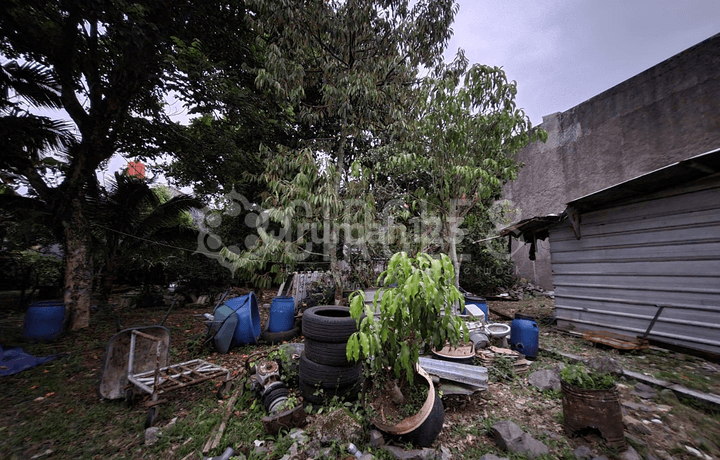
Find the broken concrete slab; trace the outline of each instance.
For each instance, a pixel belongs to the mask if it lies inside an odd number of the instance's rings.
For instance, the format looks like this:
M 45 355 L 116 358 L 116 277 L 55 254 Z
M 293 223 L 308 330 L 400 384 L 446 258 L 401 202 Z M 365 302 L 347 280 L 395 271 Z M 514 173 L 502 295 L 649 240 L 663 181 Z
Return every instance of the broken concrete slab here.
M 385 444 L 384 435 L 383 437 L 382 433 L 377 430 L 371 430 L 369 433 L 369 445 L 374 448 L 379 447 Z
M 626 414 L 623 418 L 623 422 L 627 430 L 632 433 L 636 434 L 645 435 L 649 435 L 653 433 L 644 423 L 637 419 Z
M 619 458 L 622 460 L 642 460 L 642 458 L 632 446 L 628 446 L 627 449 L 619 454 Z
M 641 382 L 638 382 L 635 387 L 631 394 L 635 394 L 643 399 L 650 399 L 654 398 L 657 394 L 656 390 L 652 387 Z
M 617 361 L 610 357 L 599 357 L 588 360 L 587 365 L 598 373 L 603 373 L 619 375 L 623 372 L 622 368 L 617 362 Z
M 621 401 L 621 403 L 622 407 L 636 411 L 649 412 L 653 412 L 654 410 L 652 407 L 645 405 L 629 401 Z
M 511 421 L 501 421 L 492 426 L 492 431 L 493 437 L 500 447 L 511 452 L 526 455 L 528 458 L 533 459 L 541 455 L 550 453 L 547 446 L 522 430 L 518 425 Z
M 162 435 L 160 428 L 156 427 L 150 427 L 145 430 L 145 445 L 150 446 L 157 444 L 159 440 Z
M 390 453 L 399 460 L 435 460 L 439 458 L 438 454 L 434 449 L 429 449 L 405 450 L 396 446 L 384 445 L 382 449 Z
M 491 454 L 486 454 L 481 457 L 477 460 L 509 460 L 508 457 L 498 457 L 497 455 Z
M 454 457 L 450 449 L 444 446 L 440 446 L 440 451 L 441 457 L 440 455 L 441 460 L 453 460 Z
M 577 459 L 582 460 L 587 460 L 592 459 L 594 455 L 592 451 L 589 447 L 582 445 L 584 446 L 580 446 L 573 451 L 573 454 Z
M 534 371 L 528 378 L 530 384 L 543 391 L 551 390 L 556 391 L 560 391 L 561 387 L 560 376 L 558 370 L 548 369 Z

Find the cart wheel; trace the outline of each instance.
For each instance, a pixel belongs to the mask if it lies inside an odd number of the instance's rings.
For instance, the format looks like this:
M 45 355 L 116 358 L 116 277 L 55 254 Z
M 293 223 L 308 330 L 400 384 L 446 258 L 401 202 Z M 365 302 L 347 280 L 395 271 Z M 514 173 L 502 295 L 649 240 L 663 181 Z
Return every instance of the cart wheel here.
M 228 380 L 222 384 L 221 385 L 217 391 L 217 398 L 219 399 L 223 399 L 231 394 L 234 388 L 234 384 L 232 380 Z
M 132 387 L 125 389 L 125 402 L 127 406 L 127 407 L 131 407 L 134 405 L 135 395 L 135 394 Z
M 145 429 L 149 428 L 154 425 L 158 415 L 158 408 L 157 406 L 153 406 L 148 409 L 147 417 L 146 415 Z

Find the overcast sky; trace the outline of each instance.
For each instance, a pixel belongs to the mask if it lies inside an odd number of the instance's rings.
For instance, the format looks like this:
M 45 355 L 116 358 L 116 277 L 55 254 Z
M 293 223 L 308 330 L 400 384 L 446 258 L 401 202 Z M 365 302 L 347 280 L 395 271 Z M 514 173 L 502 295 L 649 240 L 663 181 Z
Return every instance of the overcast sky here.
M 450 61 L 458 49 L 463 47 L 470 62 L 503 67 L 509 79 L 518 81 L 517 104 L 527 113 L 534 125 L 541 123 L 544 115 L 567 110 L 631 77 L 720 32 L 720 0 L 457 0 L 460 6 L 453 29 L 454 33 L 445 58 Z

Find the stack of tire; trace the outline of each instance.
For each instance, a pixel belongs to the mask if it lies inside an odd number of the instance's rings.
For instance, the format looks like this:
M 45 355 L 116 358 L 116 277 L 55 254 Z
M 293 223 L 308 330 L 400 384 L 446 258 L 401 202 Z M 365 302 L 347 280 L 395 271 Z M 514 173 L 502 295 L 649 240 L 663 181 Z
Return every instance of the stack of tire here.
M 362 362 L 352 363 L 346 359 L 346 346 L 348 339 L 357 329 L 355 320 L 351 318 L 348 307 L 327 305 L 308 308 L 303 314 L 302 327 L 304 338 L 304 351 L 300 358 L 299 369 L 299 390 L 305 401 L 315 404 L 322 404 L 335 396 L 351 401 L 356 400 L 362 384 Z

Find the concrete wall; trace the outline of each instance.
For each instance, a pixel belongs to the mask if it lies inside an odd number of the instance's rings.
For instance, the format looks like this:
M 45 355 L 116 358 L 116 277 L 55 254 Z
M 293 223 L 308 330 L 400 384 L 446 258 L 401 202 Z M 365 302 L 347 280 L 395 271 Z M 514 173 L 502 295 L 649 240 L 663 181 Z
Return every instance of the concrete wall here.
M 516 181 L 504 187 L 504 196 L 520 209 L 520 218 L 562 213 L 567 202 L 684 159 L 720 147 L 720 33 L 694 46 L 565 112 L 545 116 L 541 125 L 549 134 L 547 142 L 529 145 L 519 153 L 517 160 L 525 164 Z M 535 262 L 527 258 L 528 249 L 517 246 L 523 243 L 513 242 L 516 275 L 526 278 L 547 289 L 552 289 L 550 258 L 547 241 L 539 248 Z

